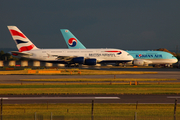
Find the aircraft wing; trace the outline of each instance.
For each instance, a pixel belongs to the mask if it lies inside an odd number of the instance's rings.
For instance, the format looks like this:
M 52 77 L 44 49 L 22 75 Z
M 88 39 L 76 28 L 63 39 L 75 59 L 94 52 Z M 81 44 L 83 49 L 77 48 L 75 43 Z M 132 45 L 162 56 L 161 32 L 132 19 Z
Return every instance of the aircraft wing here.
M 153 62 L 149 60 L 144 60 L 143 59 L 144 63 L 149 64 L 151 64 Z
M 48 56 L 58 57 L 55 59 L 66 62 L 71 62 L 73 60 L 71 59 L 77 58 L 81 58 L 79 59 L 84 58 L 84 60 L 89 59 L 90 59 L 92 58 L 80 56 L 66 56 L 52 55 L 48 54 Z M 98 59 L 97 62 L 100 62 L 104 60 Z
M 25 53 L 17 51 L 10 51 L 12 54 L 16 56 L 21 55 L 21 56 L 25 55 L 28 56 L 26 55 L 30 56 L 33 54 L 31 53 Z
M 68 62 L 66 61 L 71 61 L 72 59 L 78 57 L 76 56 L 58 56 L 57 58 L 58 60 L 62 60 Z
M 48 56 L 58 57 L 57 58 L 57 60 L 60 60 L 68 62 L 72 60 L 74 58 L 79 57 L 77 56 L 65 56 L 53 55 L 48 54 Z

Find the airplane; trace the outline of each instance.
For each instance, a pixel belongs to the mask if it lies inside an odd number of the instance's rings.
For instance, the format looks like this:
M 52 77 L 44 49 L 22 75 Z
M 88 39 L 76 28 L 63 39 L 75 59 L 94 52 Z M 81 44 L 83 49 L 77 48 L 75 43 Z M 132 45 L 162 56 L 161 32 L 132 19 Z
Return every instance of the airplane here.
M 176 63 L 178 61 L 176 57 L 171 54 L 167 52 L 161 51 L 125 51 L 128 52 L 134 59 L 131 63 L 136 66 L 148 66 L 149 64 L 153 65 L 162 64 L 167 64 L 168 66 L 174 64 L 172 63 Z M 72 33 L 67 29 L 60 29 L 61 32 L 69 49 L 86 49 L 86 48 Z M 78 48 L 75 48 L 75 47 L 71 45 L 71 39 L 74 39 L 76 42 L 76 44 L 79 44 Z M 82 47 L 80 46 L 81 44 L 82 46 Z
M 70 65 L 74 64 L 75 65 L 95 65 L 99 63 L 114 63 L 129 62 L 133 60 L 133 57 L 123 50 L 119 49 L 41 49 L 35 46 L 16 26 L 7 26 L 12 36 L 12 37 L 16 44 L 19 51 L 11 51 L 12 55 L 31 59 L 36 60 L 54 63 L 60 63 Z M 72 40 L 71 43 L 76 46 L 77 43 L 76 40 Z

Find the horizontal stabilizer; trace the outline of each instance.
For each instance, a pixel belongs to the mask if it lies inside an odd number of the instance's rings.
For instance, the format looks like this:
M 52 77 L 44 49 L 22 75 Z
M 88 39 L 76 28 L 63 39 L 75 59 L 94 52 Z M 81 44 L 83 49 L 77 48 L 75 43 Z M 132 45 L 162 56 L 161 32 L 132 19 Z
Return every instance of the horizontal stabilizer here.
M 25 53 L 17 51 L 10 51 L 12 54 L 16 56 L 20 55 L 23 56 L 21 55 L 26 55 L 31 56 L 33 54 L 31 53 Z

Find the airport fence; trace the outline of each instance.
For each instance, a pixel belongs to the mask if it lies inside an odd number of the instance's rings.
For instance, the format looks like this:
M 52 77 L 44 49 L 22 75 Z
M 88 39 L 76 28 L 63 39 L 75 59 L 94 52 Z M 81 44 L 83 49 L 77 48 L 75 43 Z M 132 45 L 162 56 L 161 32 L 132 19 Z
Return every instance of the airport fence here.
M 180 118 L 180 117 L 178 117 L 175 119 L 174 118 L 173 116 L 162 115 L 160 116 L 142 116 L 138 114 L 136 118 L 134 115 L 134 114 L 130 116 L 129 115 L 127 116 L 107 116 L 109 115 L 100 116 L 96 115 L 92 117 L 93 116 L 82 115 L 78 116 L 78 115 L 71 116 L 61 115 L 52 115 L 52 116 L 50 115 L 38 113 L 34 113 L 34 114 L 17 115 L 3 115 L 1 119 L 1 120 L 179 120 Z M 169 113 L 165 113 L 163 114 L 167 114 Z M 51 114 L 50 112 L 49 114 Z
M 40 104 L 42 105 L 36 104 L 4 104 L 2 109 L 1 107 L 1 118 L 0 120 L 103 120 L 155 120 L 179 120 L 180 118 L 180 105 L 176 105 L 176 109 L 174 104 L 121 104 L 117 103 L 112 104 L 108 104 L 106 103 L 102 104 L 98 103 L 92 104 L 83 104 L 76 103 L 72 104 Z

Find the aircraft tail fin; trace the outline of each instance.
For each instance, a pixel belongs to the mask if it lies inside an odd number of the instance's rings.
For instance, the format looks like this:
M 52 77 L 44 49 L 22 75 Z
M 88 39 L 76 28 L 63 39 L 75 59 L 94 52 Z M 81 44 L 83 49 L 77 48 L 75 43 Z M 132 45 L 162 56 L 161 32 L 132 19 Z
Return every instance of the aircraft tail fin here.
M 86 49 L 86 48 L 73 34 L 67 29 L 60 29 L 62 34 L 69 49 Z
M 14 40 L 19 51 L 19 52 L 28 51 L 35 49 L 39 49 L 23 34 L 16 26 L 7 26 L 12 36 L 12 37 Z

